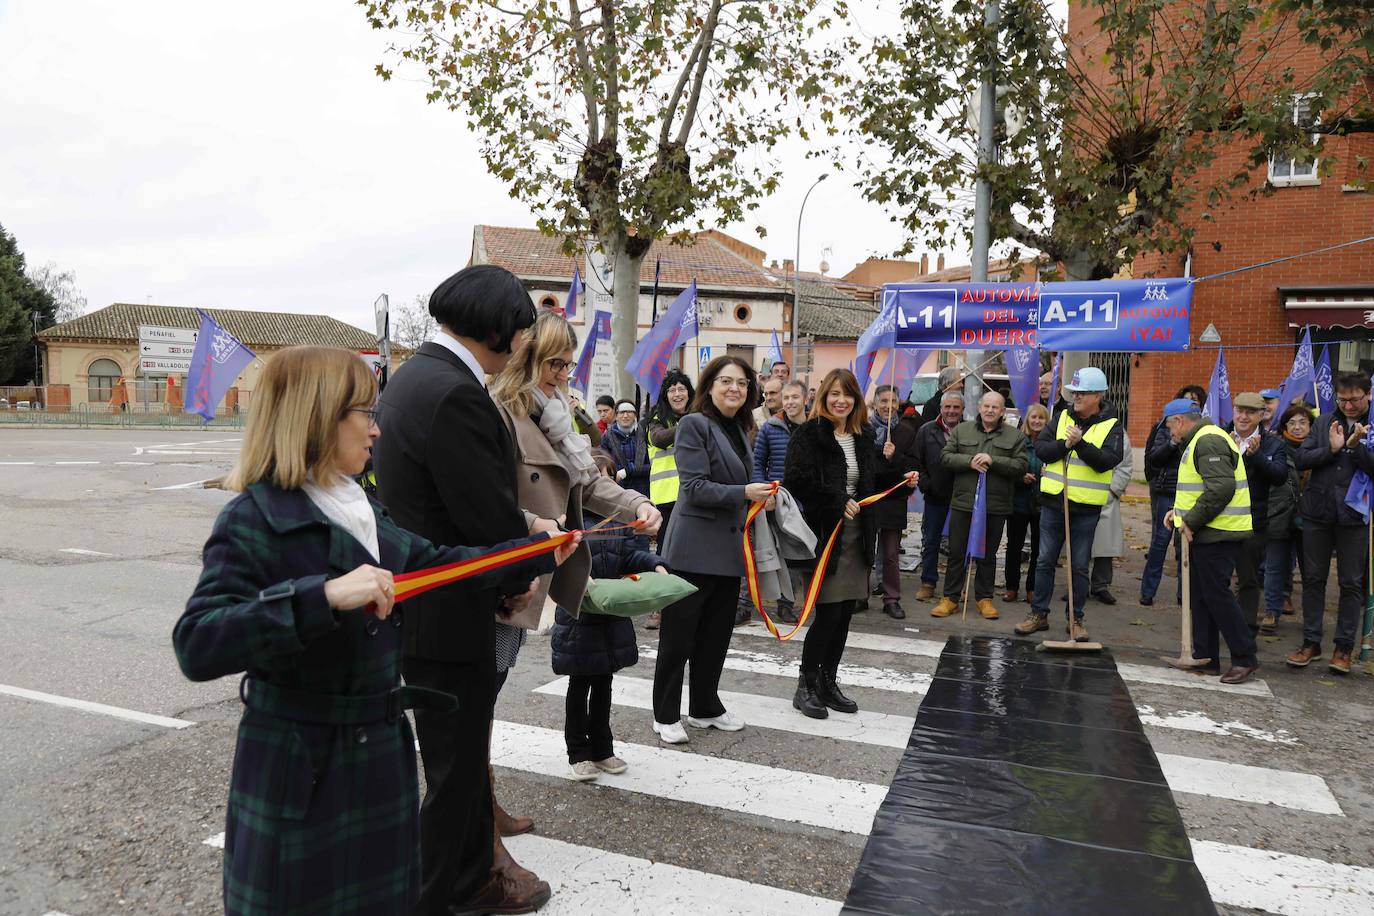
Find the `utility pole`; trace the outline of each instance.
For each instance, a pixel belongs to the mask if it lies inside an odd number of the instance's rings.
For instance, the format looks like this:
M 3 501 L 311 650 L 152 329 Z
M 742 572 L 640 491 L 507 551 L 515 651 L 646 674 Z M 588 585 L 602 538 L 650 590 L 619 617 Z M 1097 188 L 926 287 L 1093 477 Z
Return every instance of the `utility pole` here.
M 985 0 L 984 14 L 988 40 L 979 97 L 979 123 L 977 153 L 979 175 L 976 180 L 975 210 L 970 281 L 976 283 L 987 283 L 991 231 L 990 224 L 992 186 L 982 171 L 994 162 L 996 151 L 996 68 L 998 52 L 997 29 L 1000 19 L 999 0 Z M 976 416 L 976 406 L 981 396 L 983 388 L 980 378 L 971 372 L 965 382 L 965 415 Z M 976 368 L 984 361 L 983 351 L 967 351 L 966 356 L 970 368 Z

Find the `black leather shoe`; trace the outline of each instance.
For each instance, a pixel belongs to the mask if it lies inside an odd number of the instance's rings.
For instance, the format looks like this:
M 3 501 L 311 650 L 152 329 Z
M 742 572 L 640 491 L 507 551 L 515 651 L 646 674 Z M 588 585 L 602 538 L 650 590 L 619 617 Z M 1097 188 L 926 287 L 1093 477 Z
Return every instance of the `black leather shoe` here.
M 1258 670 L 1259 666 L 1250 667 L 1234 666 L 1220 677 L 1220 682 L 1226 684 L 1239 684 L 1245 682 Z
M 849 699 L 841 692 L 834 675 L 827 671 L 820 671 L 817 689 L 817 698 L 827 707 L 838 712 L 849 713 L 856 713 L 858 709 L 857 703 Z
M 883 612 L 894 619 L 905 619 L 906 615 L 899 602 L 895 601 L 885 601 L 883 608 Z
M 817 672 L 802 672 L 799 678 L 798 684 L 792 703 L 793 707 L 807 717 L 818 719 L 828 718 L 828 710 L 818 697 L 817 692 L 819 678 Z
M 1149 597 L 1141 596 L 1138 603 L 1142 606 L 1152 606 L 1154 602 L 1153 597 Z
M 1109 605 L 1113 605 L 1117 604 L 1117 600 L 1111 592 L 1105 589 L 1095 590 L 1090 592 L 1090 596 L 1104 604 Z

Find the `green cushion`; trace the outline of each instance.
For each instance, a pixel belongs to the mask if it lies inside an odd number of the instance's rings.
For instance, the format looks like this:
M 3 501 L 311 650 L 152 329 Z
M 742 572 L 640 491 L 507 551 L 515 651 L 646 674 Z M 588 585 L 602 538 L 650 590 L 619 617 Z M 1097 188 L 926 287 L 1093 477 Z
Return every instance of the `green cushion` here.
M 604 579 L 596 578 L 590 580 L 581 605 L 581 612 L 627 617 L 638 616 L 660 611 L 669 605 L 697 591 L 696 587 L 686 580 L 668 573 L 647 572 L 636 574 L 637 578 Z

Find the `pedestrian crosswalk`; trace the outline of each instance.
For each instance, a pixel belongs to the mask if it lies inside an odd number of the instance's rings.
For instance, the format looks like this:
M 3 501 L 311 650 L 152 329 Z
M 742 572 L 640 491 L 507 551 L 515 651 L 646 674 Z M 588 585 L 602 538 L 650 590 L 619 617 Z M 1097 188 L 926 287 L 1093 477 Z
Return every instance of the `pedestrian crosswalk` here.
M 689 729 L 691 743 L 669 747 L 658 742 L 650 729 L 655 634 L 643 633 L 640 665 L 615 676 L 612 697 L 617 725 L 615 752 L 630 765 L 623 775 L 604 774 L 591 786 L 572 782 L 559 720 L 568 680 L 551 674 L 526 677 L 520 697 L 508 683 L 492 742 L 492 761 L 502 773 L 532 776 L 557 797 L 607 813 L 624 804 L 630 819 L 661 809 L 664 821 L 700 813 L 723 838 L 744 827 L 785 837 L 839 837 L 853 849 L 866 838 L 888 789 L 886 781 L 907 743 L 919 700 L 930 686 L 940 642 L 878 633 L 853 632 L 838 679 L 862 707 L 858 714 L 810 720 L 791 707 L 802 640 L 784 644 L 759 638 L 759 628 L 737 628 L 722 684 L 722 702 L 747 722 L 745 731 L 728 735 Z M 1308 831 L 1348 830 L 1360 804 L 1337 760 L 1315 767 L 1307 748 L 1320 743 L 1320 733 L 1296 734 L 1284 728 L 1270 684 L 1242 691 L 1220 690 L 1206 680 L 1137 662 L 1120 667 L 1192 837 L 1195 859 L 1216 903 L 1286 916 L 1367 916 L 1374 911 L 1374 868 L 1350 864 L 1360 858 L 1358 843 L 1328 847 L 1348 851 L 1347 861 L 1325 861 L 1299 842 L 1275 840 L 1277 826 L 1297 818 Z M 723 865 L 665 853 L 662 840 L 637 849 L 634 830 L 564 836 L 528 835 L 507 841 L 518 861 L 551 882 L 555 895 L 541 913 L 662 914 L 837 914 L 843 889 L 820 896 L 770 884 L 772 874 L 731 876 Z M 546 656 L 537 635 L 522 655 L 521 666 L 543 665 Z M 889 761 L 888 767 L 833 765 L 863 757 Z M 514 789 L 504 799 L 519 802 Z

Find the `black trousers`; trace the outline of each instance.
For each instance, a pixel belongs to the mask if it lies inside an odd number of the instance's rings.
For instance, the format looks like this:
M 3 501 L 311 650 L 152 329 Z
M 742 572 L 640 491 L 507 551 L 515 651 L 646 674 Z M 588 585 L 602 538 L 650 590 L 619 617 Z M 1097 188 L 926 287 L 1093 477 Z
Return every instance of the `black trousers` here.
M 949 515 L 949 553 L 946 570 L 944 596 L 958 601 L 964 589 L 966 568 L 966 554 L 972 518 L 971 512 L 951 508 Z M 988 512 L 985 545 L 985 556 L 977 561 L 973 586 L 973 597 L 977 600 L 994 597 L 996 574 L 996 554 L 1007 516 Z
M 675 502 L 670 503 L 658 504 L 654 506 L 660 511 L 661 517 L 661 522 L 658 535 L 655 539 L 656 552 L 662 553 L 663 541 L 667 531 L 672 512 L 675 506 Z
M 1258 629 L 1258 614 L 1263 592 L 1268 537 L 1266 532 L 1258 531 L 1241 543 L 1236 565 L 1237 598 L 1244 622 L 1254 631 Z
M 404 657 L 402 669 L 406 684 L 439 690 L 457 696 L 459 708 L 451 711 L 413 710 L 427 790 L 420 811 L 422 885 L 420 899 L 412 913 L 421 916 L 444 913 L 448 905 L 466 903 L 489 879 L 493 858 L 493 817 L 488 766 L 488 739 L 495 695 L 494 663 L 490 658 L 465 665 Z
M 1255 639 L 1243 618 L 1236 598 L 1230 586 L 1241 544 L 1235 541 L 1199 543 L 1195 540 L 1189 545 L 1190 555 L 1193 645 L 1194 659 L 1220 659 L 1219 635 L 1224 638 L 1228 648 L 1232 666 L 1252 667 L 1257 664 Z
M 1021 554 L 1028 532 L 1030 539 L 1030 551 L 1024 591 L 1028 597 L 1034 590 L 1035 571 L 1039 550 L 1039 512 L 1025 515 L 1015 514 L 1008 516 L 1006 521 L 1007 547 L 1004 567 L 1005 587 L 1008 591 L 1021 589 L 1022 558 Z
M 654 719 L 661 724 L 677 723 L 681 717 L 681 697 L 686 666 L 690 663 L 692 676 L 689 691 L 689 715 L 696 718 L 708 718 L 721 715 L 725 709 L 718 696 L 719 681 L 732 634 L 741 578 L 679 571 L 675 573 L 697 587 L 698 591 L 665 608 L 662 614 L 653 689 Z
M 851 617 L 858 602 L 847 601 L 816 605 L 803 645 L 801 664 L 802 671 L 826 671 L 834 678 L 847 642 Z
M 1342 526 L 1320 525 L 1304 518 L 1302 533 L 1303 560 L 1301 564 L 1303 586 L 1302 599 L 1304 641 L 1320 645 L 1322 641 L 1326 586 L 1333 554 L 1335 558 L 1339 592 L 1336 630 L 1333 641 L 1335 646 L 1347 650 L 1353 649 L 1359 619 L 1364 607 L 1364 581 L 1367 559 L 1367 533 L 1364 526 Z
M 610 725 L 612 698 L 612 674 L 599 675 L 570 675 L 567 689 L 565 711 L 565 739 L 570 764 L 586 761 L 603 760 L 613 755 L 613 738 Z

